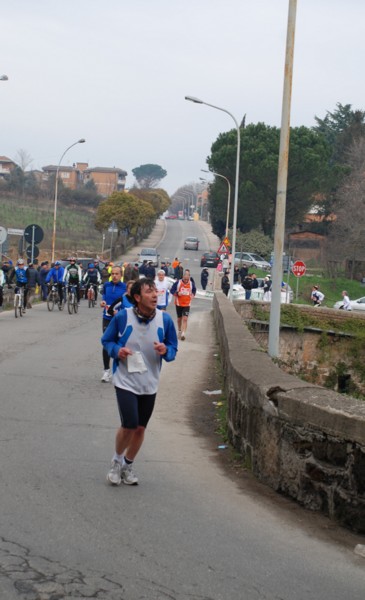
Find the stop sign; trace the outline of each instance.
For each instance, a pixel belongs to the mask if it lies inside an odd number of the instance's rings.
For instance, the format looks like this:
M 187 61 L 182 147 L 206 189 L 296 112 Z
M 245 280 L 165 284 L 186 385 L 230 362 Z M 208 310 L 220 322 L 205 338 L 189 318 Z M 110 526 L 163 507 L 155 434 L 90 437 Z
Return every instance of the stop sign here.
M 300 261 L 296 261 L 293 265 L 291 270 L 294 275 L 294 276 L 299 277 L 303 276 L 305 274 L 306 270 L 306 266 L 304 262 Z

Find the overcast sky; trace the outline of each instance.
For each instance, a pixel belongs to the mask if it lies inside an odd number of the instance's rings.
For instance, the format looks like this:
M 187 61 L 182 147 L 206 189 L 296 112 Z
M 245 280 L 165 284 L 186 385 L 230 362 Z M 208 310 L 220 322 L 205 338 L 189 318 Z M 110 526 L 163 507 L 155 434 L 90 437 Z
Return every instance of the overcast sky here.
M 212 144 L 220 133 L 232 129 L 234 123 L 228 115 L 208 107 L 184 101 L 185 95 L 192 95 L 230 111 L 239 122 L 246 113 L 246 123 L 262 122 L 280 127 L 287 21 L 289 0 L 103 0 L 52 0 L 13 0 L 1 4 L 0 73 L 8 75 L 9 81 L 0 83 L 0 154 L 14 159 L 21 148 L 33 158 L 32 169 L 58 163 L 63 151 L 80 137 L 86 138 L 86 143 L 72 148 L 63 160 L 63 164 L 86 161 L 91 166 L 116 166 L 128 171 L 127 187 L 133 184 L 132 168 L 146 163 L 160 164 L 168 172 L 161 185 L 171 194 L 180 186 L 199 179 Z M 354 109 L 365 109 L 364 59 L 365 55 L 365 0 L 298 0 L 291 121 L 293 126 L 314 126 L 314 116 L 324 117 L 327 110 L 333 111 L 337 102 L 352 104 Z

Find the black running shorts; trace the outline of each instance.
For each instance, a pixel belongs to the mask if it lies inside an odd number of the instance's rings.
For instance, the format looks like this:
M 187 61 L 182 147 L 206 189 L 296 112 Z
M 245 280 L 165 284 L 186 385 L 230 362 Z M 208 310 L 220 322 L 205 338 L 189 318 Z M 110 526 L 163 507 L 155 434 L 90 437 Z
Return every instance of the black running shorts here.
M 176 305 L 176 309 L 177 317 L 180 318 L 184 316 L 187 317 L 189 316 L 190 306 L 186 306 L 186 307 Z
M 137 395 L 130 391 L 121 388 L 115 387 L 119 413 L 120 414 L 121 426 L 127 429 L 135 429 L 139 426 L 146 428 L 153 411 L 155 402 L 156 394 L 146 395 Z

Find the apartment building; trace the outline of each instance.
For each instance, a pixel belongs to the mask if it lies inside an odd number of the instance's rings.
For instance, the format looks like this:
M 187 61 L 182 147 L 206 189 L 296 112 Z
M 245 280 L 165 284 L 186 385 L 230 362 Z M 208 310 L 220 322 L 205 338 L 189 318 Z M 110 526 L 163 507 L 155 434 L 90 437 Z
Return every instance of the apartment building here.
M 74 166 L 60 166 L 50 165 L 42 167 L 43 171 L 42 181 L 47 182 L 51 175 L 55 175 L 58 167 L 58 175 L 65 187 L 72 189 L 76 189 L 87 183 L 88 181 L 93 180 L 99 194 L 105 197 L 109 196 L 113 191 L 123 191 L 125 187 L 127 172 L 119 168 L 99 167 L 89 168 L 87 163 L 74 163 Z
M 0 178 L 4 179 L 5 177 L 9 175 L 14 168 L 17 167 L 17 164 L 6 156 L 0 156 Z

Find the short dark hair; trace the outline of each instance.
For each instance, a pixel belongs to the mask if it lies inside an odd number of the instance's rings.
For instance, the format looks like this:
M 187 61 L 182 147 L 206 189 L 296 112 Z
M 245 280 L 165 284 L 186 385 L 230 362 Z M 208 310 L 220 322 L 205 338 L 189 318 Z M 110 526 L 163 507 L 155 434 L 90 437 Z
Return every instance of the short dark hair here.
M 156 288 L 156 284 L 152 278 L 145 277 L 139 279 L 135 281 L 130 291 L 130 297 L 133 303 L 136 304 L 135 295 L 141 295 L 142 288 L 146 287 L 150 288 L 148 289 Z

